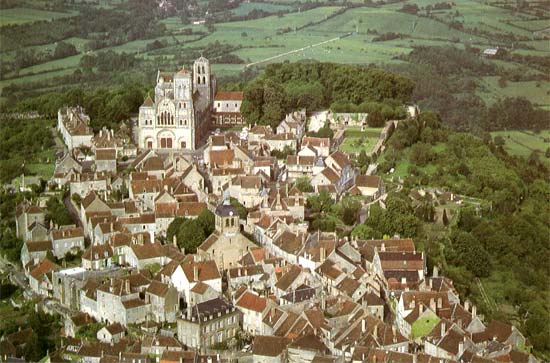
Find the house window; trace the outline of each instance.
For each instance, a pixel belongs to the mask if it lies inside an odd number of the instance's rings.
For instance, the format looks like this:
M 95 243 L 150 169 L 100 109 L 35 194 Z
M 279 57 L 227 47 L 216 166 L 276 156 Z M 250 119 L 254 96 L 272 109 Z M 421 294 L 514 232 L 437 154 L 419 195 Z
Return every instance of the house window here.
M 183 141 L 181 143 L 181 148 L 184 149 L 186 148 L 186 143 L 187 142 Z
M 217 107 L 220 108 L 221 107 L 219 102 L 218 101 Z
M 226 221 L 225 226 L 228 227 L 229 227 L 229 219 L 226 219 L 225 223 Z

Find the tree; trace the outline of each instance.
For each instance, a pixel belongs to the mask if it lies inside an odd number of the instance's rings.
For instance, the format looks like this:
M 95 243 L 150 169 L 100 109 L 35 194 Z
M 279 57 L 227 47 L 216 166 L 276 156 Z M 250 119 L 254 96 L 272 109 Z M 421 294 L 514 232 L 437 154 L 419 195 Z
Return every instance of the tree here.
M 445 208 L 443 211 L 442 220 L 442 222 L 444 226 L 448 226 L 449 222 L 446 210 Z
M 57 43 L 53 56 L 55 59 L 59 59 L 64 58 L 75 55 L 78 53 L 76 47 L 72 44 L 61 41 Z
M 499 135 L 496 135 L 494 139 L 494 143 L 495 145 L 500 147 L 505 145 L 505 141 L 503 137 Z
M 176 235 L 178 244 L 180 248 L 184 248 L 187 253 L 195 253 L 197 248 L 206 238 L 204 231 L 200 222 L 196 219 L 192 219 L 190 220 L 186 220 L 179 228 Z
M 315 213 L 324 212 L 328 212 L 334 204 L 334 202 L 330 194 L 326 190 L 322 190 L 318 195 L 311 196 L 307 199 L 307 203 L 311 209 Z
M 364 224 L 358 224 L 353 230 L 351 234 L 353 238 L 354 237 L 360 239 L 380 238 L 382 238 L 382 235 L 370 227 Z
M 235 198 L 231 197 L 230 200 L 231 205 L 232 205 L 237 208 L 240 220 L 241 219 L 246 219 L 248 214 L 248 212 L 244 206 Z
M 304 176 L 296 179 L 295 185 L 301 192 L 306 193 L 313 192 L 313 187 L 309 178 Z
M 204 232 L 206 236 L 209 236 L 214 231 L 215 227 L 215 215 L 210 210 L 206 209 L 204 209 L 198 217 L 197 219 L 198 221 L 201 225 Z
M 373 111 L 368 115 L 367 120 L 367 124 L 371 127 L 381 127 L 383 126 L 385 121 L 383 115 L 378 111 Z
M 358 156 L 357 161 L 358 166 L 362 169 L 366 169 L 370 163 L 371 161 L 370 157 L 369 157 L 364 149 L 362 149 Z
M 422 143 L 415 143 L 411 148 L 411 153 L 410 158 L 411 162 L 412 162 L 419 166 L 424 166 L 430 162 L 431 162 L 435 155 L 435 154 L 430 144 Z

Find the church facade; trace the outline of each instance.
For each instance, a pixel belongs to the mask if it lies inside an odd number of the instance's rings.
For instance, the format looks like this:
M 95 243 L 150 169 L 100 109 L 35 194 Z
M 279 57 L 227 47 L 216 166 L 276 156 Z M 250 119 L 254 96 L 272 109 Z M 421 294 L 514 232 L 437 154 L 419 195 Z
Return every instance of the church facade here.
M 183 69 L 175 73 L 158 72 L 155 90 L 154 101 L 149 95 L 140 108 L 137 126 L 137 144 L 140 149 L 173 150 L 195 150 L 200 142 L 208 133 L 212 102 L 216 91 L 216 80 L 211 71 L 209 62 L 205 57 L 201 57 L 194 62 L 192 71 Z

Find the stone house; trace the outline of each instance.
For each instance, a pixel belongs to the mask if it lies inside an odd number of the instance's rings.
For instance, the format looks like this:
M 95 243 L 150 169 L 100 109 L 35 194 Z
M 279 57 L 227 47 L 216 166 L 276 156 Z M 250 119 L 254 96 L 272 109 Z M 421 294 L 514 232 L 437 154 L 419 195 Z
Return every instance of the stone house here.
M 242 319 L 242 313 L 228 302 L 220 298 L 216 298 L 189 307 L 186 314 L 177 320 L 177 331 L 178 339 L 189 348 L 200 349 L 211 347 L 217 344 L 225 343 L 235 337 L 240 328 L 240 323 Z
M 110 268 L 113 264 L 113 250 L 111 246 L 107 244 L 100 245 L 96 245 L 92 244 L 83 254 L 81 258 L 82 260 L 82 267 L 87 270 L 101 270 Z
M 93 132 L 89 125 L 90 119 L 82 107 L 78 106 L 79 107 L 66 107 L 58 110 L 58 116 L 57 129 L 61 135 L 69 151 L 80 146 L 92 147 L 92 142 Z
M 355 170 L 352 165 L 347 155 L 340 151 L 335 151 L 327 157 L 324 161 L 327 166 L 333 170 L 338 174 L 338 180 L 335 185 L 339 193 L 341 193 L 351 187 L 355 179 Z
M 219 296 L 220 292 L 215 290 L 209 285 L 200 281 L 199 283 L 195 284 L 191 290 L 190 289 L 190 294 L 189 301 L 192 301 L 197 304 L 206 301 L 213 299 Z
M 323 138 L 304 136 L 302 139 L 301 147 L 303 148 L 311 145 L 316 151 L 318 156 L 324 157 L 328 157 L 330 153 L 330 138 Z
M 123 279 L 116 280 L 100 285 L 97 289 L 97 315 L 101 321 L 112 323 L 119 323 L 124 326 L 131 324 L 141 323 L 145 321 L 150 309 L 150 304 L 142 300 L 138 291 L 132 289 L 130 278 Z
M 125 335 L 125 330 L 123 326 L 119 323 L 113 323 L 102 328 L 97 332 L 96 336 L 99 341 L 105 343 L 118 343 Z
M 282 363 L 286 362 L 286 348 L 290 341 L 288 338 L 268 335 L 256 335 L 253 342 L 253 349 L 252 351 L 253 355 L 252 359 L 253 363 Z
M 79 329 L 84 326 L 93 323 L 94 321 L 89 315 L 85 313 L 79 312 L 74 315 L 64 318 L 64 332 L 67 337 L 75 337 Z
M 355 184 L 353 188 L 352 193 L 364 196 L 370 200 L 374 200 L 378 198 L 385 193 L 385 186 L 383 181 L 381 177 L 374 175 L 358 175 L 355 179 Z
M 179 296 L 176 288 L 167 284 L 157 281 L 152 281 L 145 293 L 145 300 L 148 301 L 151 306 L 151 312 L 156 322 L 160 323 L 167 322 L 171 323 L 176 321 L 176 315 L 179 310 Z
M 240 108 L 244 97 L 244 92 L 240 91 L 218 91 L 214 97 L 213 108 L 213 127 L 230 127 L 236 125 L 240 125 L 244 123 L 244 120 L 240 112 Z
M 221 275 L 214 260 L 204 261 L 195 261 L 192 256 L 190 260 L 188 259 L 181 262 L 174 260 L 167 264 L 160 272 L 162 282 L 167 283 L 171 283 L 178 291 L 184 297 L 185 301 L 190 302 L 190 292 L 198 283 L 203 283 L 208 285 L 217 292 L 221 293 L 222 289 L 222 282 Z
M 29 227 L 34 224 L 39 224 L 43 226 L 45 225 L 45 215 L 43 211 L 39 206 L 26 204 L 22 204 L 17 207 L 16 214 L 16 235 L 25 241 L 31 239 L 29 235 L 28 236 Z
M 108 184 L 110 184 L 110 179 L 104 172 L 100 173 L 94 173 L 88 172 L 86 173 L 76 173 L 71 175 L 70 181 L 70 194 L 73 195 L 78 194 L 82 199 L 91 192 L 95 191 L 99 192 L 106 193 L 108 189 Z
M 116 149 L 112 148 L 108 149 L 95 149 L 95 158 L 96 172 L 100 172 L 115 173 L 117 172 L 117 154 Z
M 21 258 L 22 266 L 26 266 L 30 261 L 34 261 L 34 265 L 46 258 L 47 252 L 52 250 L 52 242 L 48 240 L 42 241 L 26 241 L 23 245 L 21 252 Z
M 241 311 L 243 315 L 243 330 L 253 335 L 256 335 L 262 333 L 262 322 L 264 315 L 269 308 L 268 299 L 248 290 L 243 291 L 235 299 L 235 307 Z
M 286 148 L 294 151 L 294 153 L 297 149 L 298 142 L 296 136 L 292 133 L 278 133 L 276 134 L 272 134 L 266 135 L 262 141 L 267 145 L 270 151 L 278 151 L 282 152 Z
M 84 231 L 82 227 L 62 227 L 50 231 L 50 238 L 52 242 L 53 254 L 58 258 L 64 257 L 67 252 L 72 252 L 83 251 L 85 246 L 84 243 Z
M 98 196 L 94 191 L 92 191 L 84 197 L 81 202 L 80 211 L 80 219 L 86 232 L 87 228 L 87 224 L 88 220 L 87 217 L 94 213 L 106 213 L 110 214 L 111 210 L 109 206 L 101 199 Z M 88 231 L 87 235 L 90 235 Z
M 32 291 L 39 295 L 47 296 L 47 297 L 52 295 L 53 287 L 53 272 L 60 269 L 60 267 L 46 258 L 30 269 L 27 276 L 29 280 L 29 284 Z
M 261 190 L 262 186 L 262 179 L 258 176 L 239 176 L 232 179 L 229 186 L 226 190 L 232 198 L 236 199 L 246 208 L 254 208 L 262 202 Z

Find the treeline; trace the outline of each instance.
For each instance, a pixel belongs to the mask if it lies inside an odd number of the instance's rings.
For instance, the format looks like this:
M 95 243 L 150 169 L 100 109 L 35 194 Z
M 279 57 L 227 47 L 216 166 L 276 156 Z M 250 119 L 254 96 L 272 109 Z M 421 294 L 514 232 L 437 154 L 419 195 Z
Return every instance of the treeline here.
M 117 128 L 121 121 L 127 120 L 131 114 L 135 113 L 143 102 L 146 94 L 146 89 L 139 85 L 132 83 L 113 89 L 105 89 L 101 88 L 93 91 L 77 88 L 72 89 L 65 92 L 55 92 L 49 93 L 36 97 L 23 100 L 17 105 L 16 109 L 22 112 L 33 110 L 46 117 L 55 118 L 57 114 L 58 109 L 64 106 L 75 106 L 79 105 L 84 107 L 91 120 L 91 127 L 97 131 L 103 127 Z
M 290 64 L 271 64 L 267 66 L 263 75 L 248 84 L 245 90 L 245 100 L 242 105 L 241 111 L 248 122 L 265 124 L 273 126 L 277 125 L 288 111 L 301 108 L 312 110 L 327 108 L 332 105 L 342 111 L 345 105 L 358 105 L 371 102 L 386 102 L 393 105 L 400 104 L 408 101 L 415 86 L 410 79 L 372 67 L 366 67 L 328 63 L 303 62 Z

